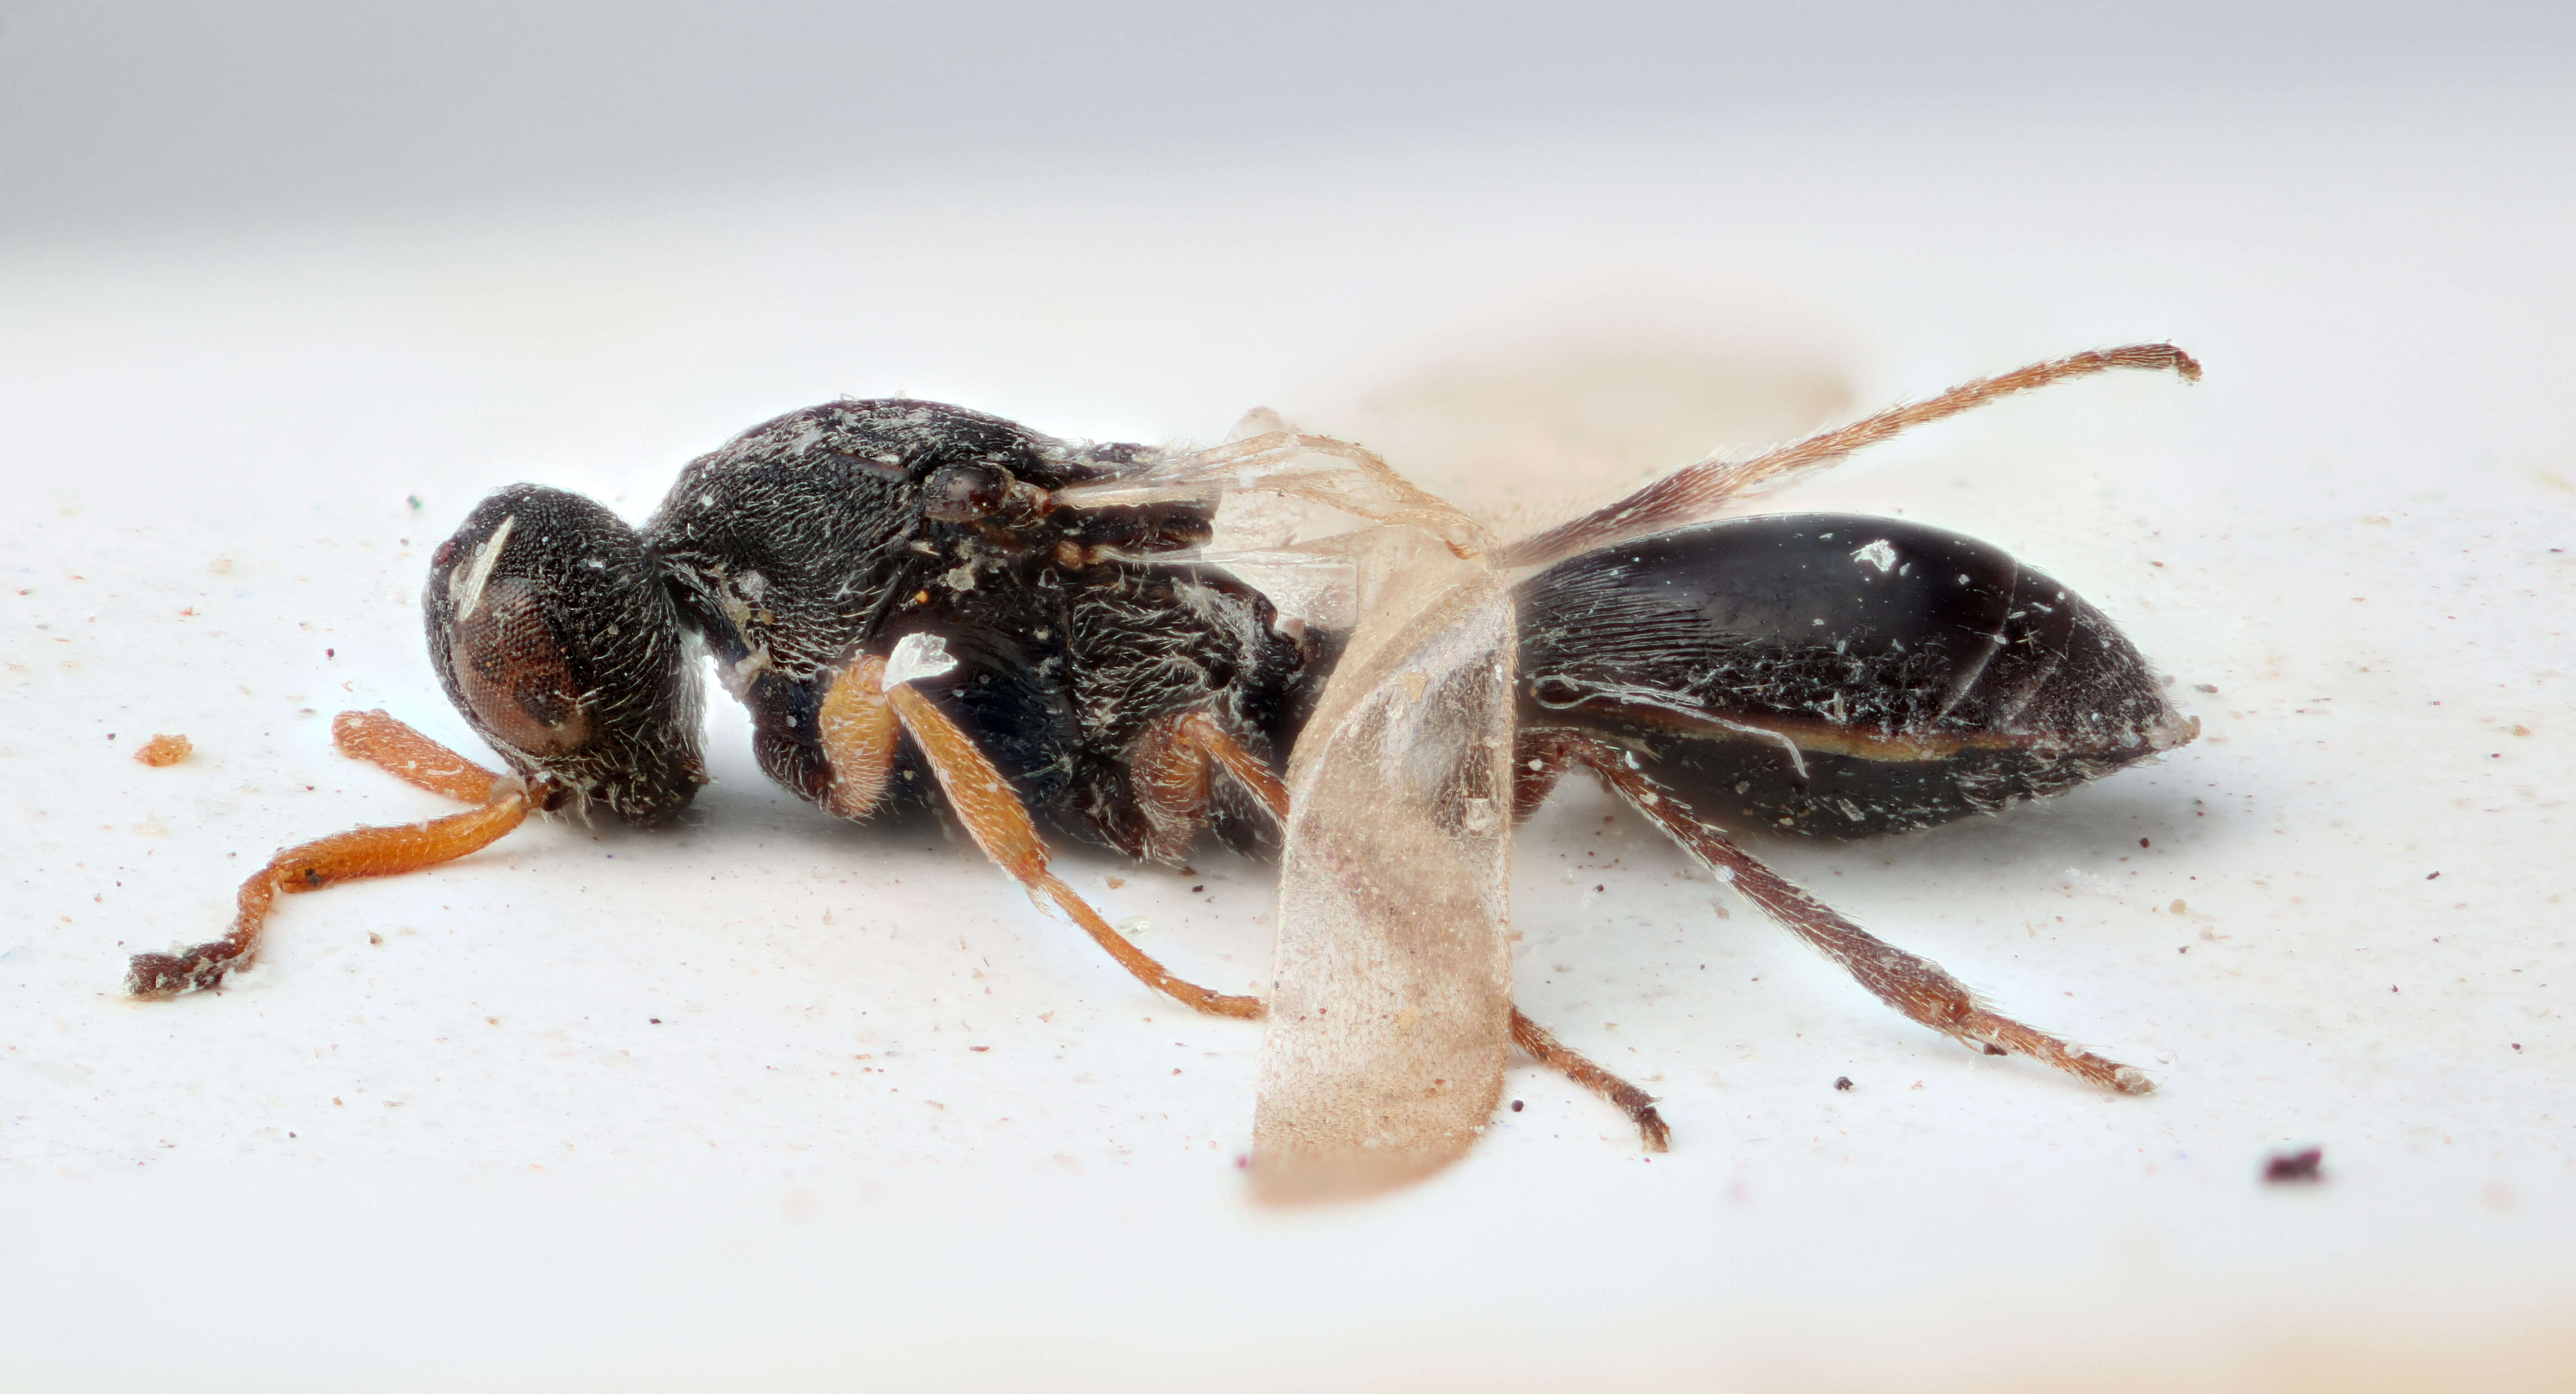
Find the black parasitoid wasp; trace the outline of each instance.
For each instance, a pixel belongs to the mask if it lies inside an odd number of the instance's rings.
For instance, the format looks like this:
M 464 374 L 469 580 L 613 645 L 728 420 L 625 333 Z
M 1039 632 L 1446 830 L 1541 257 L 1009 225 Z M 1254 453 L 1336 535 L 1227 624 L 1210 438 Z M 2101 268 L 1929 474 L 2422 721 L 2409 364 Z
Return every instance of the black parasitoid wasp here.
M 990 415 L 911 398 L 835 402 L 776 417 L 692 462 L 640 532 L 586 497 L 526 484 L 495 492 L 435 551 L 423 601 L 432 661 L 451 701 L 509 769 L 487 771 L 379 711 L 336 718 L 339 749 L 473 809 L 422 824 L 359 829 L 281 851 L 243 885 L 228 934 L 177 954 L 135 956 L 126 988 L 145 998 L 209 988 L 254 958 L 274 895 L 424 868 L 474 852 L 540 811 L 595 810 L 646 827 L 672 821 L 702 785 L 700 649 L 750 715 L 763 772 L 839 818 L 941 803 L 987 855 L 1150 986 L 1210 1015 L 1258 1017 L 1265 1002 L 1199 988 L 1140 951 L 1049 869 L 1042 827 L 1143 860 L 1178 863 L 1199 835 L 1283 858 L 1281 931 L 1253 1159 L 1266 1195 L 1348 1194 L 1423 1174 L 1461 1153 L 1493 1113 L 1513 1043 L 1624 1108 L 1657 1150 L 1668 1134 L 1648 1095 L 1576 1054 L 1512 1006 L 1503 869 L 1511 830 L 1570 769 L 1587 769 L 1736 890 L 1909 1018 L 1995 1054 L 2020 1053 L 2125 1094 L 2152 1090 L 2146 1075 L 1994 1012 L 1937 965 L 1878 940 L 1742 851 L 1724 825 L 1847 839 L 1917 829 L 2067 790 L 2194 738 L 2142 656 L 2095 607 L 1986 542 L 1900 520 L 1836 514 L 1706 517 L 1744 492 L 1998 397 L 2117 367 L 2200 373 L 2183 351 L 2158 343 L 2077 354 L 1971 383 L 1747 459 L 1701 461 L 1564 525 L 1508 545 L 1350 443 L 1278 429 L 1202 451 L 1064 442 Z M 1256 494 L 1323 503 L 1368 525 L 1288 550 L 1349 574 L 1356 628 L 1287 621 L 1210 540 L 1220 504 Z

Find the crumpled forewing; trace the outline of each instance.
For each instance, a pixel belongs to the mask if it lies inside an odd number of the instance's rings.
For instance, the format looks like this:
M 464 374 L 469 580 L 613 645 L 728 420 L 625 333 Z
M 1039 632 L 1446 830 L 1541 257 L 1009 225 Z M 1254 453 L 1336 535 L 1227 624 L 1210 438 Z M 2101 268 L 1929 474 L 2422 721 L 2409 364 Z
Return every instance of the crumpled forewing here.
M 1236 493 L 1265 493 L 1308 500 L 1366 519 L 1416 528 L 1437 537 L 1462 556 L 1489 550 L 1494 542 L 1487 530 L 1453 506 L 1404 479 L 1369 450 L 1332 438 L 1280 430 L 1233 441 L 1206 450 L 1168 455 L 1120 478 L 1058 490 L 1055 496 L 1057 506 L 1091 508 L 1187 500 L 1209 500 Z
M 1457 561 L 1407 529 L 1411 559 L 1368 600 L 1363 621 L 1291 759 L 1275 980 L 1263 1053 L 1252 1168 L 1257 1195 L 1271 1201 L 1362 1195 L 1424 1175 L 1459 1157 L 1488 1124 L 1500 1095 L 1509 1034 L 1511 958 L 1507 930 L 1515 626 L 1508 588 L 1482 565 Z

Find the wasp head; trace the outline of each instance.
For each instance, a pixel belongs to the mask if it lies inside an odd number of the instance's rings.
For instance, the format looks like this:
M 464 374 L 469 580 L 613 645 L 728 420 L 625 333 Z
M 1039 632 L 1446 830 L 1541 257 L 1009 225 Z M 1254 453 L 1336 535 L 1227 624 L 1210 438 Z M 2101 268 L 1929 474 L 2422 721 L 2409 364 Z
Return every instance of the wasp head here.
M 665 822 L 684 809 L 705 777 L 699 746 L 700 692 L 676 611 L 635 531 L 601 505 L 572 493 L 520 484 L 487 497 L 435 554 L 422 601 L 433 663 L 450 698 L 467 720 L 520 775 L 561 789 L 557 802 L 602 806 L 624 820 L 647 825 Z

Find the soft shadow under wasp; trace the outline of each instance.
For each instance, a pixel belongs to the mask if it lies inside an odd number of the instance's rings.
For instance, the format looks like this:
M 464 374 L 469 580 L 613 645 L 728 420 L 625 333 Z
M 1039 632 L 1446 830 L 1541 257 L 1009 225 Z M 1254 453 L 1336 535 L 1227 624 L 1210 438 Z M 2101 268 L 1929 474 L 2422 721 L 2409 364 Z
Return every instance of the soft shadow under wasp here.
M 209 988 L 254 958 L 274 895 L 424 868 L 472 853 L 535 814 L 575 808 L 649 827 L 670 822 L 704 782 L 700 647 L 750 716 L 763 772 L 834 816 L 855 821 L 936 801 L 1033 897 L 1068 916 L 1142 982 L 1207 1014 L 1255 1018 L 1264 1003 L 1191 984 L 1136 948 L 1051 870 L 1041 828 L 1174 865 L 1203 833 L 1248 853 L 1272 849 L 1288 802 L 1280 779 L 1346 636 L 1281 620 L 1264 594 L 1201 556 L 1219 487 L 1202 497 L 1156 496 L 1144 481 L 1199 477 L 1327 499 L 1375 521 L 1438 530 L 1442 508 L 1354 445 L 1280 431 L 1203 452 L 1066 442 L 957 406 L 897 399 L 835 402 L 775 418 L 694 461 L 640 531 L 585 497 L 530 484 L 495 492 L 436 551 L 423 600 L 431 657 L 448 697 L 508 769 L 485 770 L 379 711 L 337 717 L 338 748 L 471 809 L 420 824 L 355 830 L 282 851 L 246 883 L 229 933 L 178 954 L 136 956 L 126 985 L 145 998 Z M 1743 895 L 1909 1018 L 1994 1054 L 2022 1053 L 2123 1093 L 2149 1090 L 2145 1075 L 1993 1011 L 1937 965 L 1877 940 L 1745 852 L 1723 828 L 1849 839 L 1927 827 L 2066 790 L 2178 746 L 2196 733 L 2136 650 L 2094 606 L 1991 545 L 1920 524 L 1837 513 L 1698 520 L 1743 491 L 2012 392 L 2117 367 L 2199 372 L 2179 349 L 2146 345 L 2073 356 L 2001 374 L 1744 461 L 1703 461 L 1584 517 L 1506 548 L 1453 528 L 1447 545 L 1518 571 L 1509 798 L 1525 817 L 1568 770 L 1586 769 Z M 1622 1107 L 1658 1149 L 1666 1131 L 1649 1098 L 1511 1010 L 1510 1041 Z

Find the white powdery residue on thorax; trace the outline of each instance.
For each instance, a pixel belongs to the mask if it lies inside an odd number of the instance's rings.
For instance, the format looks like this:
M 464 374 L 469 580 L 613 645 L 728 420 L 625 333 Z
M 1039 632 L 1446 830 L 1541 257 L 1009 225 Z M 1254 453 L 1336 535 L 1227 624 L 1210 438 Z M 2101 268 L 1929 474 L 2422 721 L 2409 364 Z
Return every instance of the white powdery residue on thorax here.
M 923 633 L 912 633 L 901 637 L 888 657 L 881 685 L 887 689 L 944 675 L 957 667 L 957 661 L 946 650 L 944 638 Z
M 744 658 L 732 663 L 718 663 L 717 668 L 719 679 L 730 695 L 738 700 L 747 701 L 751 686 L 760 673 L 775 670 L 776 666 L 769 645 L 764 641 L 754 646 Z

